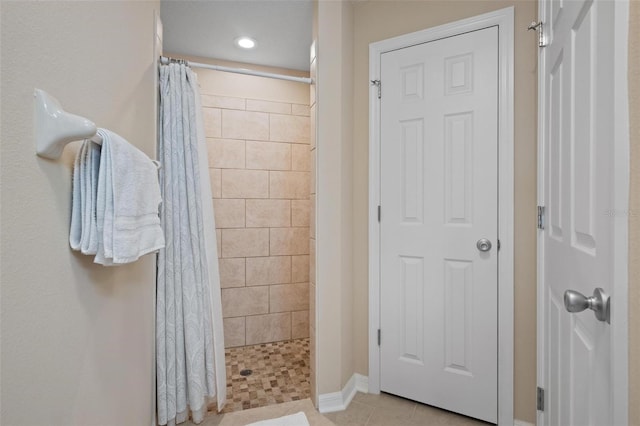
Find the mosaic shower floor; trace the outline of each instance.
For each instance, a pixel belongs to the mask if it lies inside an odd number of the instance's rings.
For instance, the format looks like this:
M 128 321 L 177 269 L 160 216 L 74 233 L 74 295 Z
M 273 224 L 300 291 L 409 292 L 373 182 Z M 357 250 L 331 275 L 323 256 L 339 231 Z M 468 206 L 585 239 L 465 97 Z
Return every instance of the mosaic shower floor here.
M 302 400 L 310 397 L 309 338 L 226 349 L 225 353 L 227 374 L 227 402 L 222 412 L 227 413 L 292 401 Z M 249 376 L 240 375 L 241 371 L 249 369 L 253 371 Z M 209 407 L 209 411 L 215 411 L 215 404 Z

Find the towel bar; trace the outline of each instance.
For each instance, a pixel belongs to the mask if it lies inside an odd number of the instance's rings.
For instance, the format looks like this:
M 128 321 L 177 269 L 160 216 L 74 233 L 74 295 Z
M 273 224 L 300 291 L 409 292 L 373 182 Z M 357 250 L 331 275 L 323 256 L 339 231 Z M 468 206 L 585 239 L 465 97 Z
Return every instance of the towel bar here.
M 44 91 L 40 89 L 35 89 L 34 93 L 35 103 L 34 115 L 36 144 L 36 152 L 38 156 L 50 159 L 58 159 L 61 155 L 65 145 L 73 141 L 91 138 L 91 141 L 97 144 L 102 144 L 102 140 L 100 136 L 96 134 L 97 129 L 95 124 L 91 121 L 83 117 L 66 112 L 55 98 Z

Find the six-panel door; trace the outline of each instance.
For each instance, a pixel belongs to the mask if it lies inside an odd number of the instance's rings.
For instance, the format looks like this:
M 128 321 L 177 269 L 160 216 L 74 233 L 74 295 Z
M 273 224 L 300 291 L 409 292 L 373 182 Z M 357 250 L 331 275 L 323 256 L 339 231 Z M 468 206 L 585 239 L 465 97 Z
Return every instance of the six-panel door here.
M 491 422 L 497 422 L 497 278 L 498 262 L 497 239 L 498 207 L 498 28 L 490 28 L 381 54 L 381 206 L 381 390 Z M 480 252 L 475 242 L 486 237 L 493 245 L 490 251 Z
M 611 210 L 613 198 L 613 50 L 613 1 L 556 0 L 546 2 L 545 35 L 548 45 L 543 49 L 544 107 L 544 187 L 547 222 L 542 238 L 544 249 L 543 303 L 544 315 L 544 356 L 543 363 L 546 401 L 542 425 L 612 425 L 610 348 L 611 326 L 596 319 L 592 311 L 570 314 L 564 308 L 563 295 L 566 290 L 574 290 L 590 297 L 596 287 L 601 287 L 611 296 L 613 268 L 612 236 L 615 211 Z

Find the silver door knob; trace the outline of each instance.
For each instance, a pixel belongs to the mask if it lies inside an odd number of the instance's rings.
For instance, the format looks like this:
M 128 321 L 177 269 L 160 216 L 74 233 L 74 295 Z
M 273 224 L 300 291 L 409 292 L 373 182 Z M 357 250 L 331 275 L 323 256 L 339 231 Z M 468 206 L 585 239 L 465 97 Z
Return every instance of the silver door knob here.
M 476 246 L 480 252 L 487 252 L 491 249 L 492 245 L 490 241 L 485 238 L 481 238 L 483 239 L 478 240 Z
M 564 304 L 567 311 L 571 313 L 581 312 L 587 309 L 587 308 L 593 310 L 596 317 L 599 321 L 605 321 L 610 324 L 610 313 L 609 298 L 602 288 L 595 288 L 593 296 L 587 297 L 579 292 L 571 290 L 564 291 Z

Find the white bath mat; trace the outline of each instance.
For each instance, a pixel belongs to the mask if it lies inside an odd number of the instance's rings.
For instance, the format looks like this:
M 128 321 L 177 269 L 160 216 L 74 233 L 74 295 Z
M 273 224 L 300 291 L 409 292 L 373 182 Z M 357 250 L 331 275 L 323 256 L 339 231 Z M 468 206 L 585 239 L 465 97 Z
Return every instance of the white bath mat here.
M 297 413 L 277 418 L 260 421 L 246 425 L 247 426 L 309 426 L 308 421 L 304 412 L 299 412 Z

